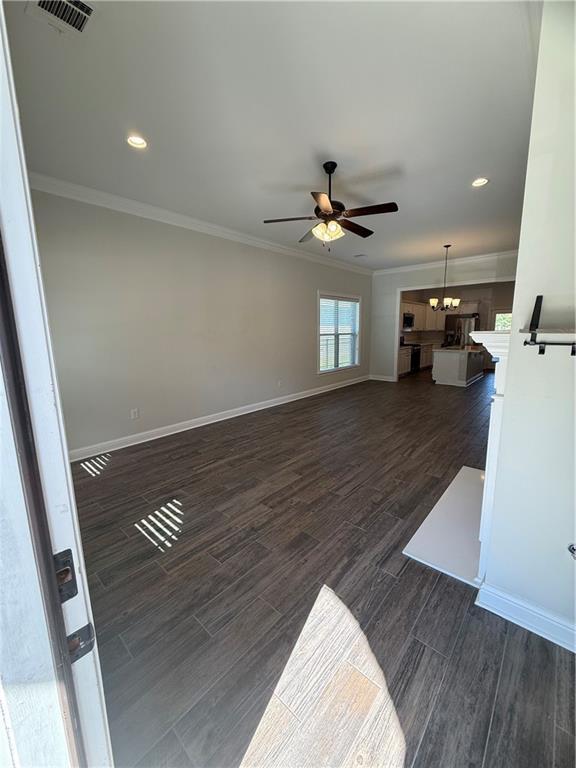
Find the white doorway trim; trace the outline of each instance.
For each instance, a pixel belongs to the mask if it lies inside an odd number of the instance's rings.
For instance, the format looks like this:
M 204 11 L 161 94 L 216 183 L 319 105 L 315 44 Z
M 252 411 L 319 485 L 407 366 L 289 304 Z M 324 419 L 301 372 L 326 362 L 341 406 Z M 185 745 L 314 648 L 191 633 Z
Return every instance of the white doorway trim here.
M 0 4 L 0 221 L 8 286 L 12 306 L 16 340 L 24 379 L 20 387 L 26 397 L 42 500 L 46 514 L 53 553 L 71 548 L 75 564 L 78 594 L 61 605 L 65 631 L 69 635 L 93 621 L 90 603 L 57 382 L 52 353 L 23 145 L 8 46 L 8 40 L 3 9 Z M 97 647 L 72 665 L 73 690 L 77 703 L 78 723 L 88 766 L 111 766 L 113 762 Z M 5 734 L 12 733 L 11 750 L 18 749 L 15 719 L 27 730 L 28 747 L 38 746 L 33 765 L 49 765 L 49 757 L 44 747 L 53 742 L 54 731 L 67 731 L 67 712 L 51 710 L 51 717 L 47 717 L 40 697 L 34 695 L 34 686 L 29 686 L 26 718 L 15 708 L 7 714 L 13 726 L 5 726 Z M 39 663 L 54 664 L 55 653 L 46 658 L 46 647 L 40 647 L 33 653 L 11 665 L 12 688 L 16 689 L 19 679 L 25 684 Z M 20 565 L 36 578 L 36 587 L 42 587 L 46 578 L 36 559 L 29 557 Z M 3 522 L 15 529 L 17 510 L 6 505 L 2 490 Z M 43 681 L 48 691 L 58 695 L 59 678 L 55 675 Z M 30 606 L 37 606 L 37 598 L 24 587 L 18 599 L 25 605 L 30 597 Z M 67 762 L 57 761 L 62 768 L 76 764 L 73 745 L 69 745 Z M 0 597 L 2 608 L 13 609 L 15 601 L 4 592 Z M 19 519 L 20 530 L 32 540 L 33 535 L 25 519 Z M 10 485 L 13 491 L 19 477 L 12 475 Z M 11 657 L 2 657 L 2 665 L 10 666 Z M 10 759 L 17 765 L 21 762 L 17 754 Z M 6 433 L 9 439 L 13 433 L 9 424 Z M 25 458 L 19 455 L 20 467 Z

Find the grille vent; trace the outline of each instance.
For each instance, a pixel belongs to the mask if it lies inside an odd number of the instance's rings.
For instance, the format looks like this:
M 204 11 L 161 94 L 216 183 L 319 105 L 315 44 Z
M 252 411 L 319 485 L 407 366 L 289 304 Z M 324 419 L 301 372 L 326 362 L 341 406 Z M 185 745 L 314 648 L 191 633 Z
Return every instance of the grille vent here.
M 58 28 L 63 30 L 68 28 L 72 28 L 80 32 L 83 31 L 93 11 L 91 7 L 80 0 L 39 0 L 37 7 L 49 14 L 59 22 Z

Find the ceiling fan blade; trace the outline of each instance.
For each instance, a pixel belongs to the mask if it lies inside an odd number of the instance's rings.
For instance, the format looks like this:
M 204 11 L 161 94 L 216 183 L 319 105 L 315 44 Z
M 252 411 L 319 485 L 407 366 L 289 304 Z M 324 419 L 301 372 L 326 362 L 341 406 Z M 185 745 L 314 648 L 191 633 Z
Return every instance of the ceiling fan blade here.
M 301 243 L 305 242 L 309 240 L 313 237 L 313 233 L 311 228 L 304 235 L 298 242 Z
M 348 231 L 364 238 L 371 236 L 375 232 L 354 222 L 350 221 L 346 219 L 340 219 L 339 222 L 342 228 Z
M 326 214 L 333 214 L 333 209 L 330 200 L 327 194 L 320 192 L 310 192 L 316 202 L 321 211 Z
M 395 212 L 398 211 L 398 206 L 394 201 L 389 203 L 379 204 L 356 208 L 351 209 L 344 211 L 342 215 L 347 218 L 370 215 Z
M 318 218 L 315 216 L 305 216 L 301 217 L 284 218 L 264 220 L 263 223 L 273 223 L 293 221 L 314 220 Z

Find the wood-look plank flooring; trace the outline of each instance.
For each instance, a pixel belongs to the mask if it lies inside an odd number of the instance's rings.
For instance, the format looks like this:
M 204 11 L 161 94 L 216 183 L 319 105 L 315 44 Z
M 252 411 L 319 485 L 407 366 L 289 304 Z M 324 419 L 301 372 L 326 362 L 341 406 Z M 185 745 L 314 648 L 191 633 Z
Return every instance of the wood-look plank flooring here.
M 212 768 L 315 767 L 380 768 L 563 768 L 574 764 L 574 656 L 474 605 L 475 590 L 402 556 L 402 549 L 462 466 L 484 466 L 492 376 L 465 390 L 433 385 L 427 372 L 394 384 L 366 383 L 117 451 L 88 466 L 72 465 L 115 757 L 117 766 Z

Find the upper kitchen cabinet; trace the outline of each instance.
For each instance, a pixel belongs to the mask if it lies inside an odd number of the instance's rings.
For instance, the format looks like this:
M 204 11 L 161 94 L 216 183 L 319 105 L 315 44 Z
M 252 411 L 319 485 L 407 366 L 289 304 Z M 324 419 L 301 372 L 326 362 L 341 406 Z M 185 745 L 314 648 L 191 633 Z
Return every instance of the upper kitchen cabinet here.
M 479 301 L 463 301 L 454 313 L 457 314 L 471 314 L 478 313 L 479 309 Z
M 414 324 L 415 330 L 426 330 L 426 308 L 424 304 L 416 303 L 412 303 L 413 311 L 415 318 L 415 322 Z
M 410 314 L 414 316 L 414 321 L 411 330 L 417 331 L 426 330 L 426 304 L 415 302 L 401 302 L 401 327 L 404 327 L 402 321 L 404 314 Z
M 439 330 L 443 331 L 445 327 L 445 312 L 441 311 L 434 311 L 430 305 L 425 307 L 425 330 Z

